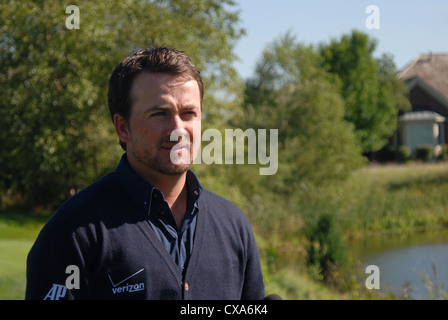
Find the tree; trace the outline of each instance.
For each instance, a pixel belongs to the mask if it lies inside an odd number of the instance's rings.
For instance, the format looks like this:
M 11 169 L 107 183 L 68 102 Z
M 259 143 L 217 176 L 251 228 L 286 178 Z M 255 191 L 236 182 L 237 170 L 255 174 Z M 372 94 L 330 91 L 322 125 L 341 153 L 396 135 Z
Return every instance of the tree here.
M 309 241 L 307 252 L 307 259 L 306 263 L 313 276 L 321 276 L 323 281 L 329 283 L 335 280 L 334 278 L 337 268 L 345 266 L 347 262 L 346 248 L 341 231 L 337 227 L 335 220 L 334 215 L 327 213 L 322 213 L 314 223 L 309 225 L 306 230 L 306 234 Z
M 354 30 L 351 34 L 342 36 L 339 41 L 334 39 L 328 44 L 323 44 L 319 47 L 322 60 L 322 66 L 329 72 L 337 76 L 342 82 L 341 90 L 345 103 L 345 119 L 354 125 L 357 138 L 364 152 L 377 151 L 385 145 L 396 128 L 397 117 L 399 110 L 407 110 L 410 106 L 406 98 L 407 89 L 405 83 L 397 78 L 397 71 L 391 57 L 386 55 L 377 60 L 372 57 L 376 47 L 376 41 L 369 38 L 367 34 Z
M 84 187 L 115 166 L 121 154 L 107 107 L 107 93 L 108 77 L 122 58 L 139 49 L 159 45 L 167 45 L 186 52 L 202 71 L 208 95 L 204 103 L 204 110 L 209 122 L 221 118 L 220 114 L 227 108 L 235 108 L 231 103 L 224 103 L 212 92 L 225 91 L 238 98 L 242 87 L 231 64 L 235 57 L 232 52 L 235 42 L 244 32 L 238 25 L 238 13 L 233 10 L 234 2 L 230 0 L 221 1 L 217 0 L 87 1 L 79 4 L 79 29 L 66 28 L 66 20 L 70 16 L 66 11 L 67 3 L 55 0 L 27 1 L 13 0 L 0 4 L 0 124 L 4 129 L 0 134 L 0 193 L 9 192 L 14 195 L 21 195 L 28 206 L 47 205 L 57 205 L 72 192 Z M 218 108 L 206 108 L 209 104 Z
M 321 184 L 333 179 L 344 179 L 352 170 L 360 165 L 362 161 L 361 153 L 356 141 L 351 124 L 344 120 L 344 103 L 339 93 L 339 86 L 336 78 L 319 67 L 319 54 L 312 48 L 298 43 L 289 33 L 271 45 L 263 52 L 262 60 L 257 64 L 255 77 L 246 82 L 245 114 L 245 126 L 255 128 L 278 128 L 279 144 L 279 167 L 277 179 L 270 179 L 269 185 L 274 185 L 277 191 L 294 192 L 296 186 L 309 183 Z

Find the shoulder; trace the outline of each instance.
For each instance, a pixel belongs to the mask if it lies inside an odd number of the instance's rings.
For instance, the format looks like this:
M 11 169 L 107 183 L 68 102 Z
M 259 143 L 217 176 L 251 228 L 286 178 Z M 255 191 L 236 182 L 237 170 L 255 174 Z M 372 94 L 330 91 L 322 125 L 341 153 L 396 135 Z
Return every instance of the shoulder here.
M 210 220 L 214 221 L 221 226 L 230 226 L 237 229 L 246 231 L 251 233 L 251 227 L 248 218 L 240 208 L 232 202 L 223 197 L 203 188 L 199 202 L 200 209 L 205 210 Z
M 206 189 L 203 189 L 200 198 L 199 203 L 204 205 L 209 208 L 223 210 L 232 215 L 241 216 L 239 215 L 245 216 L 241 209 L 236 205 L 232 202 L 221 196 Z
M 119 205 L 123 196 L 123 190 L 115 177 L 113 173 L 111 173 L 81 191 L 67 200 L 61 206 L 46 223 L 40 232 L 34 246 L 34 252 L 39 248 L 47 248 L 53 246 L 68 246 L 75 243 L 79 246 L 89 246 L 89 243 L 94 242 L 107 230 L 108 226 L 112 225 L 121 211 Z M 60 250 L 65 251 L 62 247 Z
M 95 215 L 117 208 L 118 200 L 123 197 L 124 191 L 117 179 L 115 173 L 110 173 L 84 189 L 67 200 L 60 207 L 53 216 L 51 220 L 63 220 L 69 222 L 74 220 L 78 221 L 88 219 L 94 219 Z

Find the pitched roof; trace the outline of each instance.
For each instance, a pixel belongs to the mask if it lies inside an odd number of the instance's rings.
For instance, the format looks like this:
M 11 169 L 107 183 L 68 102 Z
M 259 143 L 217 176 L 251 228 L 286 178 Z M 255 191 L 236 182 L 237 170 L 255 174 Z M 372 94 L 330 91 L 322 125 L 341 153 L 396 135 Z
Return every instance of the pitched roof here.
M 436 54 L 430 53 L 428 54 L 422 54 L 418 56 L 397 75 L 401 78 L 407 80 L 418 77 L 429 85 L 446 99 L 448 99 L 448 53 L 442 54 Z
M 444 122 L 445 118 L 439 114 L 435 112 L 429 111 L 419 111 L 417 112 L 408 112 L 404 114 L 399 117 L 399 121 L 428 121 L 428 120 L 436 122 Z

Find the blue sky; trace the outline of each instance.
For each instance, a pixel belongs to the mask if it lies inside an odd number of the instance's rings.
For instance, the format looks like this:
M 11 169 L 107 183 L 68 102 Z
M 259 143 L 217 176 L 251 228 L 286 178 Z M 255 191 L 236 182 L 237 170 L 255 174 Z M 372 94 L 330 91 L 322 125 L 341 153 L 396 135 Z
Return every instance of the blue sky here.
M 241 22 L 240 26 L 246 29 L 247 34 L 239 40 L 235 48 L 235 52 L 240 59 L 235 65 L 241 76 L 245 79 L 253 75 L 255 66 L 267 44 L 289 31 L 295 36 L 299 42 L 316 45 L 323 42 L 327 43 L 333 38 L 340 38 L 341 34 L 349 33 L 353 29 L 359 30 L 378 40 L 378 45 L 374 55 L 379 57 L 384 53 L 391 53 L 397 66 L 400 70 L 421 53 L 448 53 L 448 0 L 313 0 L 236 0 L 239 6 Z M 378 7 L 380 15 L 380 29 L 367 29 L 365 21 L 371 15 L 365 12 L 368 5 L 374 5 Z

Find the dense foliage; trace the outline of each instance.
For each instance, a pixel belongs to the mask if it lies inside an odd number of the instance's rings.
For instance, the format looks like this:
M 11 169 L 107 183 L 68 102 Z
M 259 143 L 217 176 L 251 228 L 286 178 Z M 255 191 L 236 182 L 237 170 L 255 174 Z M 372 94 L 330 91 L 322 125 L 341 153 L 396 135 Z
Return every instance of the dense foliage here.
M 206 110 L 209 120 L 222 119 L 220 111 L 233 108 L 232 102 L 227 99 L 225 104 L 214 97 L 213 92 L 220 90 L 236 96 L 242 86 L 230 64 L 235 58 L 232 50 L 235 42 L 244 32 L 238 25 L 238 16 L 233 9 L 234 4 L 232 0 L 221 1 L 215 0 L 93 1 L 79 3 L 79 29 L 68 29 L 65 21 L 71 17 L 66 12 L 67 2 L 55 0 L 39 1 L 14 1 L 2 2 L 0 12 L 0 126 L 5 129 L 0 133 L 0 192 L 19 197 L 25 206 L 56 205 L 72 193 L 92 182 L 115 166 L 121 154 L 108 112 L 106 95 L 109 75 L 122 58 L 141 48 L 164 45 L 185 51 L 203 72 L 208 95 L 204 105 L 214 106 Z
M 357 138 L 364 152 L 377 151 L 383 147 L 396 129 L 398 112 L 408 110 L 411 107 L 406 95 L 407 91 L 406 83 L 398 78 L 396 68 L 391 56 L 383 55 L 379 60 L 372 57 L 376 47 L 376 41 L 369 38 L 367 34 L 354 30 L 351 34 L 345 34 L 338 40 L 334 39 L 328 44 L 321 44 L 320 49 L 323 69 L 336 75 L 342 82 L 341 93 L 345 102 L 345 119 L 354 124 Z
M 297 43 L 290 34 L 275 42 L 264 51 L 256 70 L 255 77 L 247 81 L 246 88 L 244 125 L 248 127 L 260 127 L 277 128 L 279 132 L 279 172 L 274 179 L 269 179 L 271 185 L 275 185 L 275 190 L 293 194 L 298 184 L 321 184 L 331 180 L 344 178 L 362 163 L 361 151 L 357 144 L 352 125 L 344 119 L 344 103 L 336 77 L 319 67 L 319 55 L 313 48 Z

